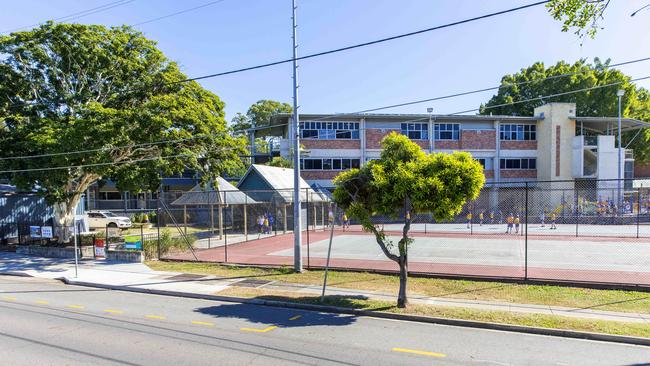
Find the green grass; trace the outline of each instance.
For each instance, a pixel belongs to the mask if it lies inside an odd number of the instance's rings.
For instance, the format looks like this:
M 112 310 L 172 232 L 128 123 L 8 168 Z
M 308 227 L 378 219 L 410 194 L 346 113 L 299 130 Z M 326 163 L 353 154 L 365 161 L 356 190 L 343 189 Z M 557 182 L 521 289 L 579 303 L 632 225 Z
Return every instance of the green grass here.
M 507 283 L 425 278 L 409 278 L 408 289 L 410 295 L 422 295 L 436 297 L 546 305 L 624 312 L 636 312 L 650 314 L 650 293 L 634 291 L 587 289 L 561 286 L 512 284 Z M 260 277 L 267 280 L 316 285 L 322 284 L 323 271 L 317 270 L 309 271 L 299 274 L 293 273 L 290 268 L 266 269 L 228 266 L 205 263 L 175 262 L 146 262 L 154 270 L 213 275 L 223 277 Z M 378 291 L 386 293 L 397 293 L 399 285 L 398 275 L 387 275 L 359 272 L 329 271 L 328 286 L 353 289 Z
M 220 295 L 247 298 L 252 298 L 334 306 L 356 309 L 391 312 L 396 313 L 488 322 L 547 328 L 581 331 L 641 337 L 650 338 L 650 326 L 643 323 L 631 323 L 574 318 L 550 315 L 513 313 L 501 311 L 491 311 L 452 307 L 421 305 L 410 305 L 404 309 L 399 309 L 392 303 L 374 300 L 369 300 L 339 296 L 327 296 L 322 304 L 318 296 L 301 296 L 301 294 L 281 292 L 264 289 L 258 289 L 231 287 L 219 292 Z

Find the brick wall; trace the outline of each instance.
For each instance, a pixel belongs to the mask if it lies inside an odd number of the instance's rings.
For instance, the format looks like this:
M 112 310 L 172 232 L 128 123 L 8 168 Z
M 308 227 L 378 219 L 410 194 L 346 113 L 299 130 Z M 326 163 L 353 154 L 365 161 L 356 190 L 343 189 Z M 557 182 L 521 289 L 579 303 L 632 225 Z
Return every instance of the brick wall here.
M 506 140 L 500 142 L 500 146 L 502 150 L 536 150 L 537 148 L 537 141 L 514 141 Z
M 650 177 L 650 163 L 639 163 L 638 165 L 635 161 L 634 172 L 634 176 L 637 177 Z
M 496 149 L 496 131 L 488 130 L 461 130 L 460 147 L 462 149 L 477 150 Z
M 500 170 L 500 174 L 501 178 L 537 178 L 537 170 Z
M 461 145 L 459 140 L 437 140 L 434 142 L 434 146 L 436 150 L 460 150 Z
M 367 128 L 365 132 L 366 132 L 366 149 L 377 149 L 381 148 L 380 141 L 387 135 L 394 131 L 398 133 L 401 131 L 398 129 L 377 129 Z
M 317 180 L 332 179 L 342 172 L 341 171 L 325 170 L 301 170 L 301 177 L 306 180 Z
M 484 170 L 483 172 L 486 178 L 491 179 L 489 178 L 494 178 L 494 170 Z
M 329 140 L 307 139 L 301 139 L 300 143 L 305 146 L 306 149 L 360 149 L 360 140 L 345 139 Z

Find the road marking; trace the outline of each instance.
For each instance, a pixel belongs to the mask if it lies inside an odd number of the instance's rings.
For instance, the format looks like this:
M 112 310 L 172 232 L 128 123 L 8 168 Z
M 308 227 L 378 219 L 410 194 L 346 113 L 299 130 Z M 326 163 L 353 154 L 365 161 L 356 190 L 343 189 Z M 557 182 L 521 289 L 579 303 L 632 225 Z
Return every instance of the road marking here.
M 303 316 L 301 315 L 298 315 L 294 316 L 288 319 L 291 321 L 293 321 L 301 318 Z
M 5 300 L 10 301 L 16 301 L 17 299 L 16 297 L 6 296 L 2 298 Z
M 163 320 L 166 319 L 164 316 L 156 315 L 145 315 L 146 318 L 153 319 Z
M 108 309 L 106 309 L 103 311 L 108 313 L 115 314 L 123 314 L 124 312 L 120 310 Z
M 190 323 L 197 325 L 210 326 L 214 326 L 214 324 L 210 322 L 194 321 L 193 321 Z
M 34 302 L 37 304 L 44 305 L 50 304 L 48 303 L 50 302 L 43 300 L 38 300 Z
M 86 307 L 82 305 L 69 305 L 66 307 L 74 309 L 83 309 Z
M 432 352 L 417 350 L 401 348 L 392 348 L 392 351 L 399 352 L 408 353 L 426 356 L 437 357 L 446 357 L 446 355 L 445 354 Z
M 263 329 L 247 328 L 242 328 L 239 330 L 244 331 L 261 333 L 265 333 L 277 328 L 277 326 L 270 326 L 268 327 Z

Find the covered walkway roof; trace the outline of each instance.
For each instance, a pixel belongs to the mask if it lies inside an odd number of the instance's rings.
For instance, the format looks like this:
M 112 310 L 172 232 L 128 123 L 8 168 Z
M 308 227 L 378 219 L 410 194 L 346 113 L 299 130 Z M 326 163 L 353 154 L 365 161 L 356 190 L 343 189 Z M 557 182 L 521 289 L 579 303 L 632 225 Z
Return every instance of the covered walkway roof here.
M 260 203 L 241 191 L 221 177 L 217 177 L 216 184 L 209 183 L 206 187 L 198 184 L 188 191 L 184 193 L 179 198 L 172 202 L 172 205 L 180 206 L 201 205 L 234 205 L 255 204 Z

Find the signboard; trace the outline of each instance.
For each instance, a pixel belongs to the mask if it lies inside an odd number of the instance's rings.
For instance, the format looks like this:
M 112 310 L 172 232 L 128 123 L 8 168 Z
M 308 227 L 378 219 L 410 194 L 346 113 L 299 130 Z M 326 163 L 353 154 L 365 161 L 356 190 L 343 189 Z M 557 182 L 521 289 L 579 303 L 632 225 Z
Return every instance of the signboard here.
M 105 242 L 104 239 L 95 239 L 94 245 L 95 243 L 94 253 L 95 257 L 98 257 L 105 258 L 106 254 Z
M 39 226 L 30 226 L 30 237 L 33 238 L 41 238 L 41 227 Z
M 42 226 L 41 229 L 41 237 L 44 238 L 53 238 L 53 231 L 52 226 Z
M 125 244 L 124 249 L 142 250 L 142 245 L 141 236 L 137 235 L 128 235 L 126 236 L 125 237 Z

